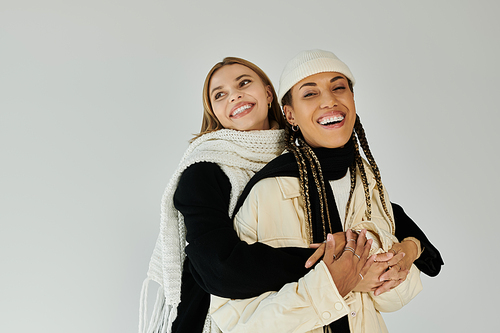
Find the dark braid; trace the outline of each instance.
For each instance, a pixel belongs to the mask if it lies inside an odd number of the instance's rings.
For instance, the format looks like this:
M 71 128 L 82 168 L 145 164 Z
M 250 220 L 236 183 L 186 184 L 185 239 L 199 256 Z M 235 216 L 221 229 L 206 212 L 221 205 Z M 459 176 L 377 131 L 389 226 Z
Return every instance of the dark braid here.
M 317 157 L 309 145 L 303 145 L 308 160 L 315 162 L 310 164 L 311 166 L 313 176 L 320 200 L 320 209 L 321 217 L 323 228 L 323 232 L 324 240 L 326 240 L 326 221 L 328 221 L 329 228 L 329 232 L 332 232 L 332 230 L 329 213 L 328 206 L 326 190 L 325 188 L 323 175 L 320 163 Z M 326 220 L 325 219 L 325 210 L 326 212 Z
M 352 164 L 349 168 L 350 174 L 350 185 L 351 183 L 349 197 L 346 206 L 345 219 L 345 223 L 347 223 L 347 218 L 349 210 L 348 209 L 350 205 L 354 191 L 356 182 L 356 160 L 354 160 Z M 351 140 L 355 140 L 354 137 L 354 132 Z
M 364 190 L 366 204 L 367 208 L 365 213 L 368 220 L 371 220 L 371 200 L 369 192 L 368 182 L 365 169 L 363 163 L 359 150 L 359 147 L 357 141 L 358 140 L 354 140 L 355 152 L 355 162 L 360 172 L 362 182 Z M 352 178 L 351 176 L 351 180 L 352 182 Z M 353 184 L 351 184 L 352 188 Z
M 310 198 L 309 193 L 307 164 L 310 166 L 312 175 L 319 195 L 320 207 L 320 211 L 323 227 L 323 235 L 326 240 L 326 222 L 328 222 L 329 232 L 332 232 L 324 181 L 320 163 L 310 146 L 306 143 L 298 132 L 293 132 L 289 126 L 287 126 L 285 132 L 288 139 L 286 142 L 286 148 L 293 153 L 298 164 L 299 172 L 300 191 L 305 203 L 306 232 L 308 233 L 310 243 L 313 243 L 312 222 L 312 215 Z
M 301 194 L 304 199 L 305 205 L 306 232 L 309 238 L 309 242 L 312 243 L 313 241 L 312 236 L 312 232 L 311 207 L 308 192 L 308 182 L 304 179 L 307 179 L 307 170 L 303 156 L 299 149 L 295 144 L 295 140 L 299 140 L 296 135 L 297 134 L 292 131 L 290 126 L 286 126 L 285 130 L 285 134 L 288 139 L 285 144 L 287 149 L 293 153 L 297 162 L 299 171 L 299 176 L 300 190 Z
M 384 190 L 379 169 L 371 152 L 366 137 L 365 132 L 363 128 L 358 115 L 357 114 L 356 121 L 354 127 L 355 131 L 364 153 L 374 173 L 378 190 L 383 208 L 391 223 L 392 233 L 396 232 L 395 231 L 395 227 L 393 219 L 389 213 L 385 199 Z

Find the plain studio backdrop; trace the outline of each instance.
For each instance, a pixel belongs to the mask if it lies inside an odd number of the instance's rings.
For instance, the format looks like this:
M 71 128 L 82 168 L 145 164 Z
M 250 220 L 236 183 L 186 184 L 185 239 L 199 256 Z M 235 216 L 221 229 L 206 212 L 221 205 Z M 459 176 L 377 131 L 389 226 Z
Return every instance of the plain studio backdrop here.
M 357 108 L 392 201 L 401 204 L 440 250 L 446 263 L 437 279 L 422 275 L 424 291 L 399 312 L 383 315 L 391 332 L 492 332 L 498 325 L 499 268 L 496 264 L 499 196 L 498 155 L 500 111 L 498 104 L 500 86 L 498 1 L 217 1 L 107 0 L 65 1 L 3 0 L 0 4 L 0 332 L 137 332 L 140 290 L 159 229 L 161 196 L 192 135 L 200 130 L 202 114 L 201 93 L 203 81 L 210 68 L 225 56 L 240 56 L 258 64 L 278 86 L 279 75 L 286 62 L 302 50 L 316 48 L 331 50 L 349 65 L 356 79 L 355 94 Z

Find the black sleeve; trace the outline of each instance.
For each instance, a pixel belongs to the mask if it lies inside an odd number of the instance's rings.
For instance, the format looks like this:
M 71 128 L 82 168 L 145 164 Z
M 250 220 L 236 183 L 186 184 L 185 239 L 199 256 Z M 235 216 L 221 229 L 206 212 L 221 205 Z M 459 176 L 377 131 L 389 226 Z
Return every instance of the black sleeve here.
M 407 237 L 415 237 L 420 241 L 423 252 L 419 258 L 414 263 L 422 272 L 432 277 L 438 275 L 441 269 L 441 267 L 444 263 L 438 250 L 428 239 L 420 228 L 415 223 L 411 218 L 407 216 L 402 207 L 394 203 L 391 202 L 395 218 L 396 230 L 395 235 L 400 241 Z
M 174 205 L 183 215 L 187 231 L 186 236 L 187 242 L 186 253 L 189 259 L 191 273 L 196 281 L 206 292 L 222 297 L 243 299 L 257 296 L 265 292 L 279 290 L 284 284 L 295 281 L 304 276 L 308 271 L 304 266 L 307 259 L 315 250 L 304 248 L 275 248 L 258 242 L 250 245 L 240 240 L 228 215 L 228 211 L 231 185 L 227 177 L 219 167 L 213 163 L 204 162 L 192 165 L 183 172 L 174 196 Z

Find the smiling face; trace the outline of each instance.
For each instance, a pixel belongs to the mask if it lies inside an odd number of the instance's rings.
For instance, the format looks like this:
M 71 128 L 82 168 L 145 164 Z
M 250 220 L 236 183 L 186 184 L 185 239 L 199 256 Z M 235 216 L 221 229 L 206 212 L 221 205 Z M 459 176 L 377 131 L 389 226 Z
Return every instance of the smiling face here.
M 269 129 L 268 108 L 268 104 L 272 101 L 273 97 L 271 87 L 265 86 L 259 76 L 248 67 L 238 64 L 223 66 L 215 72 L 212 77 L 209 86 L 209 96 L 213 111 L 215 115 L 224 128 L 246 131 L 249 130 L 262 130 Z
M 285 105 L 284 110 L 287 120 L 292 125 L 298 125 L 306 142 L 312 147 L 338 148 L 344 146 L 348 141 L 352 134 L 356 116 L 355 104 L 353 94 L 349 87 L 347 78 L 342 74 L 335 72 L 326 72 L 313 75 L 306 78 L 294 85 L 291 89 L 292 105 Z

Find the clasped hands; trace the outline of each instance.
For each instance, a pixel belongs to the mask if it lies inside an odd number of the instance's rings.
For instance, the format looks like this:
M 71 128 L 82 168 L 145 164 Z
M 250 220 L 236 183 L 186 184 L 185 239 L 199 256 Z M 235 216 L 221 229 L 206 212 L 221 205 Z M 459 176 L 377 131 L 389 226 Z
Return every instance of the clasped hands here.
M 375 297 L 396 287 L 405 280 L 413 263 L 412 258 L 416 258 L 417 248 L 413 242 L 395 243 L 389 252 L 368 257 L 372 241 L 366 239 L 366 229 L 360 232 L 359 236 L 351 230 L 328 235 L 326 243 L 313 244 L 309 247 L 317 249 L 307 261 L 304 267 L 309 268 L 322 258 L 328 268 L 340 294 L 345 297 L 349 291 L 368 292 L 374 291 Z

